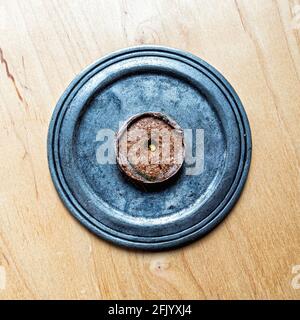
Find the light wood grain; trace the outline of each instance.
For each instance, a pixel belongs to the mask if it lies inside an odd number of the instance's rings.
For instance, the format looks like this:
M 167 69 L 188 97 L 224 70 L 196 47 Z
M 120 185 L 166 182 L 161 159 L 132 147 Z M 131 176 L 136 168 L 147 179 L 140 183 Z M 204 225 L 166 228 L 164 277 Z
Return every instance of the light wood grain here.
M 293 9 L 300 1 L 223 0 L 181 1 L 162 0 L 94 1 L 88 0 L 32 1 L 0 0 L 0 127 L 0 264 L 6 271 L 6 288 L 0 291 L 0 299 L 94 298 L 99 299 L 121 298 L 136 299 L 148 298 L 169 299 L 255 298 L 270 299 L 285 298 L 300 299 L 300 290 L 292 287 L 292 267 L 300 264 L 299 156 L 300 84 L 300 30 L 293 29 Z M 49 175 L 46 154 L 46 140 L 48 125 L 55 103 L 72 78 L 86 66 L 103 55 L 117 49 L 138 44 L 160 44 L 187 50 L 203 58 L 220 70 L 232 84 L 242 99 L 250 120 L 253 137 L 253 159 L 248 181 L 240 200 L 232 212 L 220 226 L 203 239 L 181 249 L 160 253 L 147 253 L 123 250 L 95 237 L 71 217 L 58 198 Z

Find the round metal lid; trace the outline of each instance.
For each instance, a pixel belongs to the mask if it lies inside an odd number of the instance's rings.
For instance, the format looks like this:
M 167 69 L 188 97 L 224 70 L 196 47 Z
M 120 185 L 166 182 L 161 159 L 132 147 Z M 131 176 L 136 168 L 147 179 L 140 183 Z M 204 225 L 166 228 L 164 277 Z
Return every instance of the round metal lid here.
M 201 59 L 180 50 L 156 46 L 140 46 L 119 51 L 100 59 L 77 76 L 62 95 L 54 111 L 48 132 L 48 158 L 51 175 L 57 191 L 67 208 L 82 224 L 101 237 L 117 244 L 130 247 L 155 250 L 179 246 L 203 236 L 219 223 L 229 212 L 240 195 L 249 170 L 251 155 L 251 137 L 249 124 L 243 107 L 235 91 L 219 72 Z M 184 162 L 175 179 L 154 189 L 144 189 L 128 180 L 121 171 L 117 162 L 115 146 L 118 132 L 131 117 L 148 112 L 164 114 L 173 119 L 184 132 L 185 157 Z

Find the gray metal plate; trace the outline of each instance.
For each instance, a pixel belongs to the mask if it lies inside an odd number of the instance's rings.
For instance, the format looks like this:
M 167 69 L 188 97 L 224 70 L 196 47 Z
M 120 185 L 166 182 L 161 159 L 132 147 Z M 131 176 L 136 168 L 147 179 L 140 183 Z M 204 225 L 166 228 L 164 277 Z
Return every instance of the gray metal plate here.
M 168 248 L 184 244 L 204 235 L 219 223 L 228 213 L 238 198 L 246 179 L 249 168 L 251 155 L 251 138 L 249 124 L 243 107 L 237 95 L 222 75 L 204 61 L 188 53 L 169 48 L 153 46 L 143 46 L 122 50 L 100 59 L 77 76 L 64 93 L 56 106 L 49 128 L 48 141 L 48 157 L 50 170 L 54 184 L 64 204 L 77 219 L 92 231 L 103 238 L 124 246 L 154 250 Z M 118 131 L 120 121 L 125 121 L 133 115 L 149 111 L 161 112 L 170 115 L 182 128 L 203 129 L 204 135 L 204 169 L 199 175 L 186 175 L 187 164 L 184 164 L 182 172 L 176 181 L 167 187 L 151 192 L 145 192 L 127 181 L 122 175 L 116 164 L 99 164 L 96 159 L 96 153 L 100 143 L 96 138 L 98 130 L 108 128 Z

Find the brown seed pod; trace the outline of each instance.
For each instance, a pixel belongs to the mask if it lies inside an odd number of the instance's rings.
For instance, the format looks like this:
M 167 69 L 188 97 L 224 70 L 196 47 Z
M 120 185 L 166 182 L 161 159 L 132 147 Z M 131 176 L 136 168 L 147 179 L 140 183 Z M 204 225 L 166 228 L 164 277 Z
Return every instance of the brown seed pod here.
M 158 112 L 148 112 L 136 115 L 128 119 L 126 123 L 122 126 L 117 135 L 116 144 L 116 158 L 120 169 L 125 175 L 136 182 L 143 184 L 156 184 L 165 182 L 174 176 L 181 169 L 184 159 L 184 136 L 183 131 L 179 125 L 170 117 Z

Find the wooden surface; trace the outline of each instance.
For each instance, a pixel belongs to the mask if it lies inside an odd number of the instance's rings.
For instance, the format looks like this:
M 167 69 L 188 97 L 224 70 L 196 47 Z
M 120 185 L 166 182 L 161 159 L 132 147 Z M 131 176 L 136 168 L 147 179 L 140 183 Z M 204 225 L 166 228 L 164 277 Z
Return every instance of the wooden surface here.
M 0 289 L 0 299 L 22 298 L 45 299 L 51 298 L 96 299 L 124 298 L 132 299 L 151 298 L 166 299 L 259 298 L 268 299 L 283 298 L 300 299 L 300 291 L 297 287 L 297 267 L 300 263 L 299 161 L 300 79 L 300 17 L 293 18 L 293 9 L 300 1 L 243 0 L 155 1 L 92 1 L 88 0 L 32 1 L 0 0 L 0 127 L 0 263 L 2 274 L 6 274 L 6 286 Z M 206 237 L 183 249 L 160 253 L 146 253 L 123 250 L 95 237 L 72 218 L 60 201 L 51 182 L 46 159 L 46 140 L 48 125 L 55 103 L 72 78 L 86 66 L 103 55 L 120 48 L 140 44 L 160 44 L 187 50 L 201 57 L 216 67 L 232 84 L 242 99 L 250 120 L 253 137 L 253 158 L 249 178 L 240 200 L 226 220 Z

